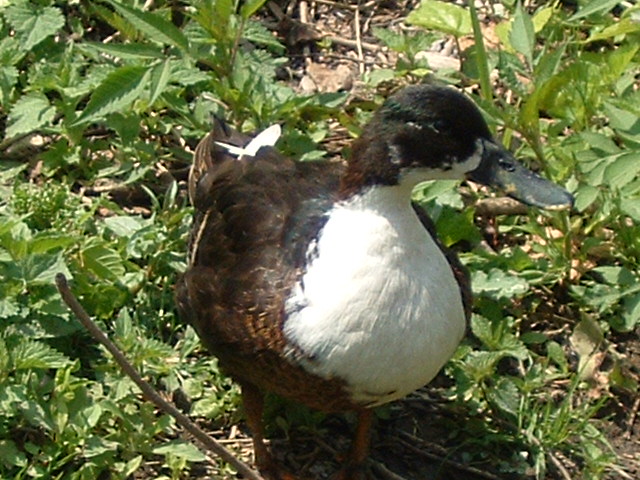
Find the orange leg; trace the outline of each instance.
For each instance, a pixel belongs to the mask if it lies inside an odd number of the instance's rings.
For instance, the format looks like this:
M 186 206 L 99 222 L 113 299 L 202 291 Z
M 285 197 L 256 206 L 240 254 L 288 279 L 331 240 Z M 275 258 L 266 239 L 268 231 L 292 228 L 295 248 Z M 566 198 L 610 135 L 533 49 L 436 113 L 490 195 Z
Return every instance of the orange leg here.
M 295 477 L 288 473 L 281 470 L 273 458 L 264 441 L 264 426 L 263 422 L 264 398 L 264 393 L 257 387 L 251 383 L 241 382 L 242 397 L 247 423 L 251 431 L 253 442 L 256 466 L 266 480 L 295 480 Z
M 365 474 L 363 468 L 366 460 L 369 454 L 371 430 L 373 419 L 373 410 L 369 409 L 363 409 L 358 412 L 358 422 L 351 450 L 346 462 L 342 469 L 331 479 L 334 480 L 360 480 L 365 478 Z

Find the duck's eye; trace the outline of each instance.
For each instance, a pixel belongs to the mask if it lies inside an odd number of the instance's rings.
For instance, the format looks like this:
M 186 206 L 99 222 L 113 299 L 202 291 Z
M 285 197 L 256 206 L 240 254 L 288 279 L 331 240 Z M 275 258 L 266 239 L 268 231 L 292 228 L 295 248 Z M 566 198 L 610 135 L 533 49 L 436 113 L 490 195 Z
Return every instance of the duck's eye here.
M 498 165 L 504 170 L 508 172 L 513 172 L 516 168 L 516 166 L 512 160 L 501 158 L 498 161 Z
M 431 124 L 432 129 L 436 131 L 438 133 L 446 133 L 450 130 L 450 126 L 449 122 L 443 119 L 435 119 Z

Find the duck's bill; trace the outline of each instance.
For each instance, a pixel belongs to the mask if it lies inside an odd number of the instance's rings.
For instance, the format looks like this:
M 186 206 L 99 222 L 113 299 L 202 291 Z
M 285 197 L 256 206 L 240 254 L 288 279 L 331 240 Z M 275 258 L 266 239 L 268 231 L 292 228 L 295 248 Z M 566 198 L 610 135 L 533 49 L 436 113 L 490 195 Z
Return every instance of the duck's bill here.
M 513 156 L 513 155 L 501 146 L 491 141 L 485 141 L 481 162 L 478 167 L 466 175 L 470 180 L 502 190 L 508 195 L 524 203 L 541 208 L 555 210 L 570 208 L 573 204 L 574 200 L 572 195 L 564 189 L 522 166 Z

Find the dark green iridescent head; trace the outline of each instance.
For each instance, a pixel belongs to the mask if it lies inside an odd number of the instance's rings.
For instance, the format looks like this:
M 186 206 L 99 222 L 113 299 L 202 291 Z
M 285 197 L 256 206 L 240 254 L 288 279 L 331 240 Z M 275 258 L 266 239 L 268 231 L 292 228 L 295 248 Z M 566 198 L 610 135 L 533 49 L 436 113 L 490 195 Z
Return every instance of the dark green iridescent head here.
M 573 199 L 568 192 L 520 165 L 508 151 L 494 140 L 481 113 L 470 99 L 453 88 L 429 85 L 407 86 L 389 97 L 365 129 L 362 136 L 355 144 L 346 177 L 347 183 L 395 185 L 399 183 L 411 173 L 413 178 L 430 179 L 468 179 L 504 190 L 509 195 L 528 204 L 545 208 L 563 208 L 572 205 Z

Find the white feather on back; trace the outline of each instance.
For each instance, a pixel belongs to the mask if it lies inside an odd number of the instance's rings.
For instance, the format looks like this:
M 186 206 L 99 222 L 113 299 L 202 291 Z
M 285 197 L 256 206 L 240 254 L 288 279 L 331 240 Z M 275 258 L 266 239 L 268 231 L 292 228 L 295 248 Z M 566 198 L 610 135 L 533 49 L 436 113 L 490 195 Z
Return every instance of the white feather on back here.
M 274 146 L 281 135 L 281 128 L 279 124 L 274 124 L 261 132 L 257 135 L 244 147 L 240 147 L 228 144 L 224 142 L 216 141 L 216 144 L 227 149 L 230 154 L 237 155 L 239 160 L 244 156 L 255 156 L 260 148 L 266 146 Z

